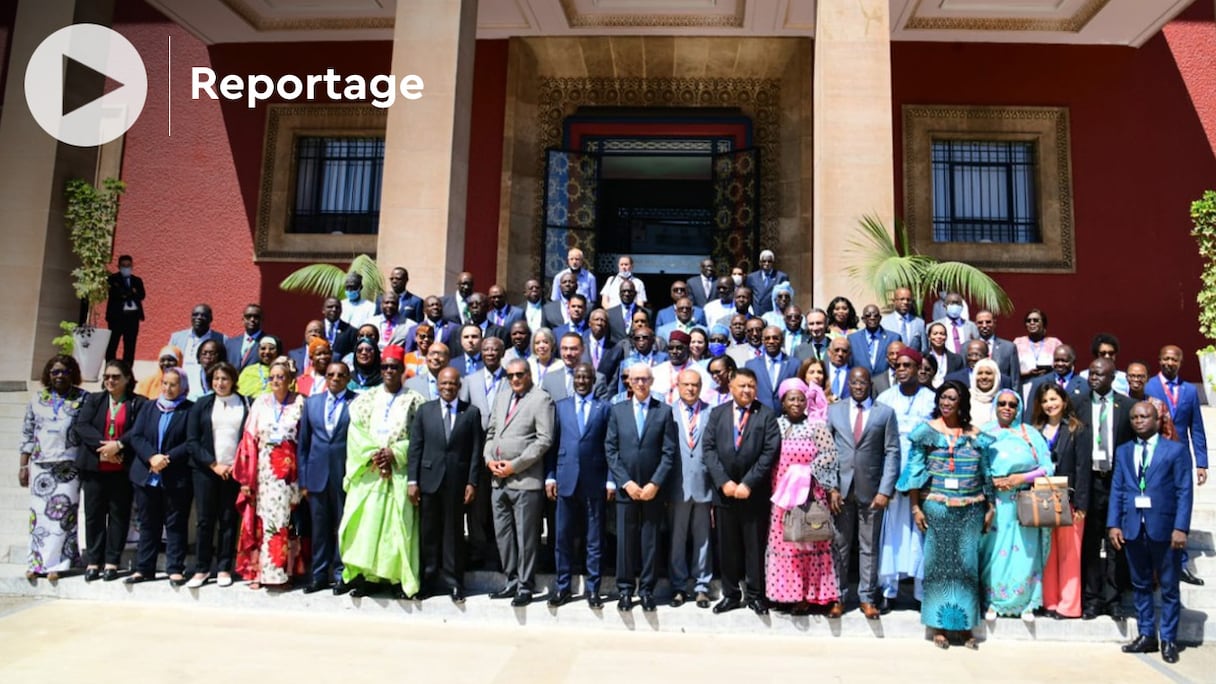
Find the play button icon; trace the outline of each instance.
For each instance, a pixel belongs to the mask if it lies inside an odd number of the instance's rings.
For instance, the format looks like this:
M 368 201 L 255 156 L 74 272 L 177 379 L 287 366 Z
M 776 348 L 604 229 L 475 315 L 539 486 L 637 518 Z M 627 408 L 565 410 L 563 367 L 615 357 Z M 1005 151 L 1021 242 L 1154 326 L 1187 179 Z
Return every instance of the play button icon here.
M 142 60 L 132 44 L 120 34 L 106 27 L 94 24 L 77 24 L 60 29 L 46 38 L 34 52 L 26 68 L 25 79 L 26 100 L 33 117 L 46 132 L 61 142 L 80 147 L 91 147 L 104 144 L 122 135 L 134 124 L 144 106 L 147 90 L 147 76 Z M 105 82 L 105 87 L 92 97 L 65 88 L 65 75 L 70 71 L 85 80 L 90 76 L 97 83 Z

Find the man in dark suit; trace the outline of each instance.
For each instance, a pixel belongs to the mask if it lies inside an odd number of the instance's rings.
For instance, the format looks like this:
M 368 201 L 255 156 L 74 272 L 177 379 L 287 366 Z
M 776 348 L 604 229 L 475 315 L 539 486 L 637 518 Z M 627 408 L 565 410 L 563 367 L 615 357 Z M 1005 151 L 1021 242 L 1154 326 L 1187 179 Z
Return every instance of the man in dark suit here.
M 1074 372 L 1075 358 L 1075 352 L 1070 345 L 1059 345 L 1053 353 L 1052 364 L 1052 371 L 1033 380 L 1029 386 L 1028 395 L 1031 400 L 1038 396 L 1039 388 L 1044 384 L 1053 383 L 1060 387 L 1071 397 L 1085 390 L 1086 384 L 1079 375 Z
M 978 339 L 974 339 L 967 342 L 965 348 L 965 359 L 966 367 L 946 374 L 944 380 L 956 380 L 970 387 L 976 364 L 981 360 L 989 357 L 987 343 Z M 1003 389 L 1013 389 L 1012 379 L 1006 376 L 1002 370 L 998 386 Z
M 1011 341 L 998 337 L 995 332 L 995 318 L 993 312 L 986 310 L 981 310 L 972 317 L 979 335 L 978 339 L 986 343 L 988 350 L 988 357 L 998 364 L 1002 379 L 1010 377 L 1009 388 L 1021 388 L 1020 360 L 1017 349 Z
M 565 334 L 572 332 L 581 336 L 587 332 L 588 324 L 586 317 L 588 307 L 586 298 L 576 292 L 569 298 L 567 306 L 567 322 L 552 330 L 556 339 L 560 339 Z
M 671 543 L 670 576 L 673 592 L 671 606 L 678 607 L 688 600 L 689 581 L 693 583 L 696 605 L 702 609 L 710 606 L 710 583 L 712 579 L 712 566 L 710 554 L 711 505 L 713 490 L 702 454 L 704 430 L 712 407 L 700 399 L 703 379 L 698 371 L 687 368 L 676 376 L 679 399 L 672 405 L 673 418 L 676 422 L 679 460 L 673 467 L 666 487 L 671 508 Z M 691 540 L 691 558 L 688 550 Z
M 827 375 L 826 380 L 833 397 L 839 398 L 848 395 L 847 381 L 848 373 L 851 368 L 850 362 L 851 348 L 846 337 L 836 337 L 831 340 L 828 347 L 828 361 L 824 368 Z
M 604 357 L 597 371 L 604 379 L 603 391 L 607 392 L 609 396 L 624 389 L 623 385 L 619 387 L 616 380 L 620 375 L 622 364 L 629 360 L 644 363 L 652 368 L 668 359 L 666 352 L 656 350 L 655 335 L 651 328 L 644 326 L 634 330 L 627 343 L 615 345 Z
M 703 438 L 703 457 L 715 487 L 714 501 L 721 567 L 723 599 L 713 608 L 717 614 L 743 606 L 741 583 L 745 577 L 746 605 L 759 615 L 766 615 L 764 560 L 770 510 L 771 472 L 780 451 L 780 433 L 775 412 L 756 400 L 756 376 L 751 370 L 744 368 L 736 371 L 730 383 L 732 400 L 713 408 Z
M 881 614 L 875 603 L 878 586 L 878 560 L 883 516 L 898 477 L 901 459 L 898 425 L 894 411 L 890 407 L 871 401 L 871 376 L 865 368 L 857 367 L 849 372 L 849 399 L 833 403 L 828 410 L 828 421 L 834 438 L 840 470 L 840 496 L 844 498 L 834 518 L 836 526 L 833 554 L 835 560 L 840 599 L 829 608 L 829 618 L 842 615 L 850 560 L 856 535 L 857 542 L 859 579 L 857 592 L 861 611 L 867 619 L 876 620 Z
M 131 366 L 135 360 L 135 349 L 140 323 L 145 319 L 142 301 L 147 297 L 142 279 L 132 274 L 133 260 L 130 255 L 121 255 L 118 260 L 119 271 L 108 276 L 108 297 L 105 315 L 105 319 L 111 333 L 105 356 L 107 361 L 115 359 L 120 339 L 123 343 L 122 360 Z
M 794 348 L 793 355 L 801 361 L 811 358 L 819 359 L 826 363 L 828 359 L 828 348 L 831 340 L 826 337 L 827 325 L 827 313 L 821 309 L 815 308 L 807 312 L 805 317 L 806 323 L 806 335 L 801 343 Z
M 589 363 L 579 363 L 574 370 L 574 389 L 572 395 L 556 402 L 555 442 L 557 446 L 548 462 L 545 487 L 548 498 L 556 503 L 556 582 L 553 594 L 548 600 L 549 606 L 558 607 L 570 600 L 576 541 L 581 536 L 586 539 L 586 593 L 589 606 L 594 609 L 602 608 L 601 576 L 606 501 L 611 500 L 615 492 L 607 489 L 608 467 L 605 444 L 609 419 L 609 404 L 593 396 L 592 392 L 596 379 L 594 370 Z
M 408 497 L 419 510 L 421 580 L 424 591 L 447 593 L 453 602 L 459 604 L 465 601 L 463 580 L 467 557 L 464 536 L 464 509 L 474 501 L 483 467 L 482 456 L 484 435 L 479 410 L 466 401 L 457 399 L 461 388 L 460 373 L 449 366 L 438 373 L 438 399 L 420 405 L 411 424 L 408 452 Z
M 696 306 L 704 309 L 707 303 L 711 301 L 717 296 L 715 266 L 713 258 L 705 258 L 700 263 L 700 271 L 698 275 L 688 278 L 687 282 L 689 290 L 689 295 Z
M 342 310 L 342 303 L 337 297 L 329 297 L 324 300 L 322 309 L 324 330 L 323 335 L 329 343 L 335 357 L 340 359 L 353 352 L 356 342 L 356 329 L 341 318 Z
M 611 349 L 607 313 L 602 309 L 596 309 L 589 313 L 587 330 L 583 336 L 584 340 L 584 361 L 590 362 L 593 368 L 598 369 L 601 362 Z
M 343 566 L 339 553 L 337 534 L 345 502 L 343 479 L 345 473 L 347 437 L 349 424 L 349 404 L 358 396 L 347 388 L 351 374 L 345 363 L 336 360 L 326 367 L 326 391 L 306 398 L 298 433 L 298 472 L 301 495 L 307 499 L 311 525 L 311 580 L 303 593 L 314 593 L 334 584 L 334 594 L 339 595 L 350 589 L 341 581 Z
M 761 340 L 764 352 L 761 357 L 746 361 L 744 367 L 750 369 L 757 377 L 756 399 L 769 408 L 775 410 L 779 407 L 778 388 L 783 381 L 796 375 L 800 364 L 798 360 L 783 353 L 784 337 L 781 327 L 769 326 L 763 329 Z
M 902 341 L 896 340 L 887 345 L 885 352 L 887 369 L 884 373 L 871 375 L 872 397 L 876 399 L 882 392 L 895 385 L 899 384 L 895 376 L 895 365 L 899 355 L 907 346 Z
M 438 296 L 427 296 L 424 301 L 424 318 L 422 323 L 431 324 L 434 335 L 434 341 L 450 346 L 456 346 L 460 324 L 446 320 L 443 313 L 443 302 Z
M 311 366 L 309 356 L 309 344 L 314 337 L 322 337 L 324 333 L 323 321 L 313 320 L 306 324 L 303 342 L 302 346 L 288 351 L 287 354 L 296 365 L 297 373 L 302 375 L 308 372 Z
M 571 296 L 577 293 L 577 281 L 575 275 L 566 270 L 559 276 L 559 297 L 544 304 L 542 310 L 543 326 L 553 330 L 569 321 L 568 306 Z
M 670 407 L 651 395 L 652 371 L 647 364 L 635 364 L 629 368 L 629 382 L 633 392 L 632 400 L 613 405 L 610 412 L 606 440 L 606 455 L 612 477 L 618 490 L 616 501 L 617 547 L 616 575 L 620 594 L 618 610 L 624 612 L 632 609 L 635 587 L 644 612 L 655 612 L 657 605 L 654 598 L 659 550 L 659 530 L 665 514 L 665 500 L 658 496 L 672 468 L 677 448 L 675 425 Z
M 486 295 L 476 292 L 468 297 L 467 302 L 469 313 L 469 322 L 479 327 L 483 338 L 492 336 L 501 339 L 505 342 L 507 338 L 506 328 L 498 325 L 488 319 L 489 305 Z
M 398 266 L 392 270 L 389 277 L 390 289 L 388 296 L 396 296 L 398 300 L 398 311 L 400 316 L 415 322 L 421 322 L 423 315 L 423 300 L 416 295 L 408 291 L 409 274 L 406 268 Z
M 882 317 L 879 308 L 872 303 L 863 307 L 862 316 L 863 328 L 848 335 L 851 356 L 850 367 L 863 367 L 873 376 L 885 373 L 889 367 L 886 354 L 887 347 L 893 341 L 902 341 L 899 335 L 883 328 L 881 321 Z
M 1139 635 L 1121 649 L 1126 653 L 1149 653 L 1157 650 L 1159 643 L 1164 662 L 1173 664 L 1178 661 L 1177 636 L 1180 612 L 1179 574 L 1181 567 L 1181 552 L 1185 547 L 1190 528 L 1193 493 L 1191 477 L 1191 455 L 1182 444 L 1159 437 L 1157 409 L 1149 402 L 1138 402 L 1131 410 L 1131 425 L 1137 439 L 1117 447 L 1107 522 L 1110 543 L 1116 550 L 1125 548 L 1134 594 Z M 1154 579 L 1159 583 L 1162 605 L 1159 641 L 1155 628 Z
M 630 279 L 621 283 L 619 290 L 620 304 L 606 310 L 611 340 L 614 345 L 629 335 L 632 327 L 632 318 L 636 310 L 647 310 L 636 303 L 637 293 L 636 285 Z
M 262 329 L 262 308 L 257 304 L 250 304 L 245 307 L 243 314 L 243 334 L 235 335 L 226 339 L 225 344 L 226 357 L 229 363 L 235 366 L 239 371 L 252 364 L 258 362 L 258 349 L 261 338 L 266 334 Z
M 468 299 L 474 292 L 474 276 L 468 272 L 462 272 L 458 274 L 456 294 L 442 296 L 443 314 L 443 319 L 457 325 L 465 324 L 470 319 Z
M 481 328 L 471 322 L 461 325 L 459 333 L 460 347 L 460 352 L 454 355 L 449 365 L 457 370 L 462 377 L 479 371 L 483 363 L 481 356 L 481 346 L 483 339 Z
M 484 447 L 484 458 L 492 476 L 492 504 L 497 541 L 507 585 L 490 595 L 492 599 L 513 597 L 512 606 L 525 607 L 532 599 L 544 496 L 544 459 L 552 443 L 554 415 L 553 402 L 546 392 L 533 385 L 527 362 L 517 359 L 506 364 L 506 375 L 511 391 L 500 392 L 493 409 Z
M 1108 546 L 1101 522 L 1107 519 L 1114 467 L 1117 463 L 1117 448 L 1133 439 L 1130 415 L 1133 400 L 1112 390 L 1115 367 L 1109 359 L 1097 358 L 1090 364 L 1087 391 L 1077 390 L 1070 395 L 1077 417 L 1090 428 L 1093 436 L 1091 495 L 1086 517 L 1098 522 L 1084 527 L 1081 550 L 1083 619 L 1093 619 L 1102 614 L 1121 619 L 1119 600 L 1126 575 L 1125 559 L 1118 550 Z
M 774 269 L 775 257 L 773 251 L 765 249 L 760 253 L 759 262 L 760 268 L 747 275 L 746 284 L 752 291 L 752 301 L 756 315 L 761 316 L 772 309 L 772 290 L 774 286 L 782 282 L 789 282 L 788 274 Z
M 505 291 L 501 286 L 496 284 L 487 289 L 487 318 L 490 322 L 505 331 L 509 329 L 512 323 L 518 320 L 524 320 L 524 314 L 523 310 L 508 303 Z M 505 334 L 502 340 L 506 341 Z

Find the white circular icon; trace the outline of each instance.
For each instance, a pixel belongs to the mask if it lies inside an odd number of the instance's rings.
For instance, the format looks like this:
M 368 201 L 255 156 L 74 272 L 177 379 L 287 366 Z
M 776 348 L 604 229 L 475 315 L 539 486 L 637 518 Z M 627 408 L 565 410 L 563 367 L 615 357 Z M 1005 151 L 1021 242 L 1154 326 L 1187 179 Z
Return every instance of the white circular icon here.
M 144 65 L 134 46 L 122 35 L 104 26 L 93 24 L 76 24 L 58 30 L 46 38 L 32 54 L 25 73 L 25 92 L 27 104 L 35 120 L 49 135 L 64 143 L 81 147 L 99 146 L 119 137 L 133 125 L 144 107 L 147 91 L 147 77 Z M 64 76 L 72 62 L 115 83 L 117 87 L 88 101 L 77 102 L 73 92 L 65 96 Z

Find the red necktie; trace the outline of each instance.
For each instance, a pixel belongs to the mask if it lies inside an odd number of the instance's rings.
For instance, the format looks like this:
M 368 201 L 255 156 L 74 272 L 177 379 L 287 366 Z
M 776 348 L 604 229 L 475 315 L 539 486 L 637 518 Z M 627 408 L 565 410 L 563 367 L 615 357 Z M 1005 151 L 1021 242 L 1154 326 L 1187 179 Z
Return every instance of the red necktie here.
M 864 404 L 860 403 L 857 403 L 857 413 L 853 429 L 854 439 L 855 445 L 859 443 L 862 435 L 864 424 Z

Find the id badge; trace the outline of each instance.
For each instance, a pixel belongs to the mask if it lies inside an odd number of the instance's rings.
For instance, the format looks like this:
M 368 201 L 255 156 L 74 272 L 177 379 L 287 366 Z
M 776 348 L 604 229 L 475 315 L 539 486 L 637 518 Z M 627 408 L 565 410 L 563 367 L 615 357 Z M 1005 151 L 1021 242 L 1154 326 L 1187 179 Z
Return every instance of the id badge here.
M 960 485 L 960 480 L 956 478 L 949 477 L 944 479 L 944 486 L 946 489 L 955 490 L 959 489 Z
M 1106 471 L 1110 469 L 1107 452 L 1104 450 L 1098 450 L 1094 452 L 1093 459 L 1093 463 L 1096 468 L 1102 471 Z
M 1151 509 L 1151 497 L 1144 495 L 1134 497 L 1134 502 L 1135 508 L 1140 510 Z

